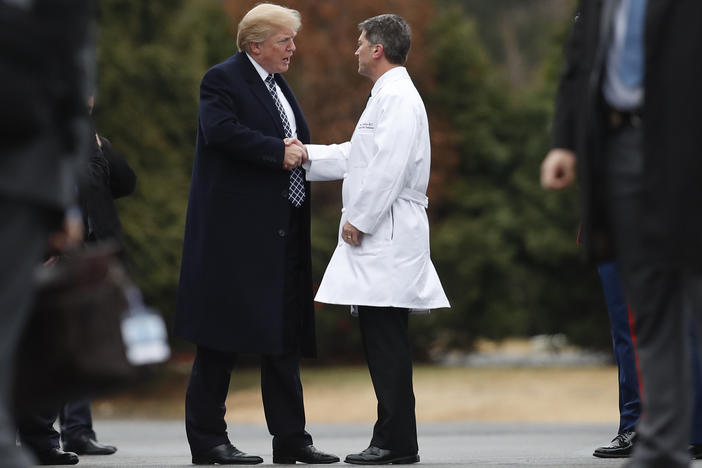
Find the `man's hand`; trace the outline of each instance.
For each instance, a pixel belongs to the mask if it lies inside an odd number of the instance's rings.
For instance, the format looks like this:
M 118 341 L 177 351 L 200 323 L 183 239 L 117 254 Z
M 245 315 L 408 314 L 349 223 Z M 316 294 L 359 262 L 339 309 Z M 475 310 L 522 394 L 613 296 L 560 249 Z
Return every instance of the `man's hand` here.
M 362 241 L 363 233 L 347 221 L 346 221 L 342 228 L 342 237 L 345 242 L 351 245 L 356 246 L 360 246 Z
M 304 163 L 307 159 L 307 151 L 303 144 L 295 138 L 288 138 L 284 140 L 285 144 L 285 153 L 284 157 L 283 168 L 287 170 L 292 170 Z
M 295 138 L 285 138 L 284 142 L 286 146 L 296 145 L 297 146 L 301 149 L 303 153 L 302 157 L 301 164 L 304 164 L 309 159 L 308 156 L 307 148 L 305 146 L 299 139 Z
M 83 222 L 80 215 L 68 214 L 64 219 L 62 230 L 52 233 L 49 237 L 49 249 L 53 252 L 62 252 L 68 249 L 76 247 L 81 243 L 83 239 L 84 229 Z
M 574 152 L 570 150 L 559 148 L 554 148 L 549 151 L 541 165 L 541 186 L 545 189 L 560 190 L 570 185 L 575 180 L 576 164 L 576 156 Z

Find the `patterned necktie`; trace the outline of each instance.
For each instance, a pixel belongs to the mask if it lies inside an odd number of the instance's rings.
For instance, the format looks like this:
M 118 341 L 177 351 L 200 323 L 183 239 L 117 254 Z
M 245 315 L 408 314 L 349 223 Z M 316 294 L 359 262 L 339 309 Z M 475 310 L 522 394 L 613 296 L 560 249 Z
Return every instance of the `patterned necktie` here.
M 304 180 L 301 166 L 291 170 L 289 188 L 289 200 L 295 207 L 300 207 L 304 201 L 305 197 L 305 191 Z M 278 97 L 274 75 L 270 74 L 264 79 L 268 89 L 277 109 L 283 125 L 284 132 L 286 137 L 292 137 L 292 131 L 285 111 Z
M 635 88 L 641 85 L 643 80 L 644 68 L 644 28 L 646 5 L 646 0 L 629 0 L 627 7 L 626 17 L 627 23 L 623 46 L 617 67 L 617 73 L 623 84 L 630 88 Z

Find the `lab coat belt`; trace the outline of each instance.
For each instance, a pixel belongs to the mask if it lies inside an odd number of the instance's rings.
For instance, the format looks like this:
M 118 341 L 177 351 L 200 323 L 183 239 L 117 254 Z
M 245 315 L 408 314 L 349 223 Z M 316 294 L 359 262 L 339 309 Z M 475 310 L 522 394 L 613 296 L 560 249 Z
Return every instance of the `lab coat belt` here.
M 405 187 L 400 193 L 398 198 L 409 201 L 414 202 L 424 207 L 425 209 L 428 208 L 428 197 L 423 193 L 408 187 Z

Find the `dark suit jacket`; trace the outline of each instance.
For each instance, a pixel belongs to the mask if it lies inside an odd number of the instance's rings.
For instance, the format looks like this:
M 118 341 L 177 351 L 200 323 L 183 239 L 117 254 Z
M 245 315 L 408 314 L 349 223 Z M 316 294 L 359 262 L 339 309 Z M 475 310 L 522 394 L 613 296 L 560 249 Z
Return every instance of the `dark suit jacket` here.
M 201 82 L 197 140 L 187 214 L 175 326 L 176 333 L 199 345 L 223 351 L 274 354 L 283 352 L 283 293 L 286 280 L 284 264 L 286 239 L 291 206 L 288 200 L 289 172 L 282 168 L 284 151 L 282 123 L 267 88 L 244 53 L 239 53 L 208 70 Z M 300 272 L 301 280 L 309 286 L 301 293 L 303 303 L 298 313 L 302 323 L 301 347 L 305 355 L 315 354 L 314 317 L 310 257 L 310 220 L 309 201 L 303 205 L 302 250 L 303 268 Z M 298 138 L 305 143 L 309 142 L 309 130 L 297 100 L 282 76 L 276 74 L 275 78 L 293 109 L 296 118 Z M 310 192 L 306 182 L 308 201 Z
M 85 231 L 86 241 L 114 240 L 121 243 L 122 237 L 121 225 L 114 199 L 131 194 L 135 189 L 137 177 L 124 158 L 114 150 L 109 140 L 103 137 L 99 137 L 103 145 L 101 149 L 94 140 L 93 153 L 80 175 L 78 189 L 79 204 L 85 223 Z
M 645 166 L 647 220 L 640 230 L 648 248 L 641 255 L 655 263 L 702 266 L 702 216 L 699 211 L 702 204 L 702 85 L 702 2 L 698 0 L 649 0 L 645 23 L 645 102 L 643 108 L 643 147 Z M 604 8 L 608 8 L 610 0 L 581 0 L 566 52 L 566 66 L 560 85 L 557 99 L 553 146 L 575 150 L 577 156 L 582 205 L 583 237 L 588 254 L 598 260 L 611 256 L 610 237 L 605 220 L 602 149 L 604 134 L 604 107 L 601 92 L 602 73 L 605 60 L 603 41 L 605 30 L 600 26 Z M 607 9 L 604 16 L 611 17 Z

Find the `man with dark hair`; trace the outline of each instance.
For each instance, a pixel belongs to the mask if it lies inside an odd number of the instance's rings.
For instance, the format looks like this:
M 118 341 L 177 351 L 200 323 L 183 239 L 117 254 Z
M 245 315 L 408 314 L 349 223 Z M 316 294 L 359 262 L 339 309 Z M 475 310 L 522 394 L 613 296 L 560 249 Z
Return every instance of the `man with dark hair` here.
M 342 191 L 343 204 L 338 245 L 321 282 L 316 298 L 320 302 L 352 306 L 352 312 L 358 316 L 365 353 L 378 402 L 377 417 L 370 446 L 360 453 L 348 455 L 344 461 L 354 464 L 383 464 L 414 463 L 419 461 L 412 379 L 412 364 L 408 330 L 409 313 L 450 306 L 429 256 L 429 227 L 426 211 L 428 205 L 427 190 L 430 167 L 430 143 L 427 116 L 422 100 L 404 67 L 410 47 L 410 27 L 397 15 L 385 14 L 365 20 L 359 26 L 361 33 L 355 54 L 358 58 L 358 72 L 375 82 L 369 100 L 350 141 L 339 145 L 307 145 L 310 161 L 304 165 L 310 180 L 344 180 Z

